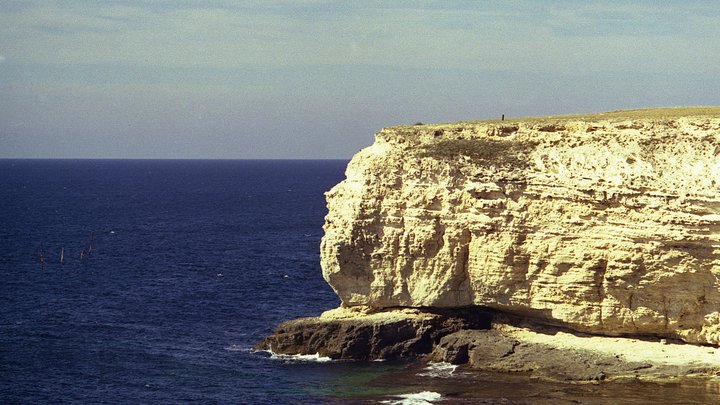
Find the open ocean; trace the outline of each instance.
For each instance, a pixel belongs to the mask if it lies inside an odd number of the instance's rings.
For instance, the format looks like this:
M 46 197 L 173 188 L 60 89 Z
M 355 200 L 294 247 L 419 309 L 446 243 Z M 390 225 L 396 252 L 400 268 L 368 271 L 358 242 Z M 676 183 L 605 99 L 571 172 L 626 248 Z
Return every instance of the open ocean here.
M 720 404 L 720 381 L 670 384 L 629 384 L 568 385 L 537 382 L 525 376 L 467 372 L 448 365 L 425 366 L 419 363 L 328 361 L 316 358 L 279 357 L 250 348 L 284 319 L 316 315 L 340 303 L 320 274 L 319 247 L 325 210 L 324 192 L 343 179 L 346 161 L 181 161 L 105 160 L 0 160 L 0 404 L 124 403 L 265 404 L 468 403 L 587 404 Z

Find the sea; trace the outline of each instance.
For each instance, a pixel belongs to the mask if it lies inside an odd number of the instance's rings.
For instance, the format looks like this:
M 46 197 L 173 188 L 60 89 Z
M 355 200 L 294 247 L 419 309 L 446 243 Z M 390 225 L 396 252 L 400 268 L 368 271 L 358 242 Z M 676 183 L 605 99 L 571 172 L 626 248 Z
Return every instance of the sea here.
M 720 404 L 720 381 L 687 381 L 661 384 L 641 383 L 565 384 L 538 381 L 527 375 L 480 373 L 443 363 L 334 361 L 318 356 L 279 356 L 252 347 L 285 319 L 317 315 L 339 305 L 339 300 L 320 275 L 319 248 L 326 209 L 324 193 L 344 178 L 345 160 L 0 160 L 0 404 L 549 404 Z

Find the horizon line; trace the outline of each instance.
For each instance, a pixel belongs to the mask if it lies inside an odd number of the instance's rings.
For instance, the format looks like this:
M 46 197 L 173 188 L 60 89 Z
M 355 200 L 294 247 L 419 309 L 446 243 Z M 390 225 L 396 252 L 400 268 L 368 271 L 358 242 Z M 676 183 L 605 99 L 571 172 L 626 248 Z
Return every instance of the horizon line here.
M 172 158 L 160 157 L 154 158 L 140 157 L 138 158 L 128 157 L 117 158 L 111 157 L 31 157 L 0 157 L 0 161 L 41 160 L 83 160 L 88 161 L 92 160 L 134 161 L 156 161 L 160 160 L 169 161 L 348 161 L 352 158 Z

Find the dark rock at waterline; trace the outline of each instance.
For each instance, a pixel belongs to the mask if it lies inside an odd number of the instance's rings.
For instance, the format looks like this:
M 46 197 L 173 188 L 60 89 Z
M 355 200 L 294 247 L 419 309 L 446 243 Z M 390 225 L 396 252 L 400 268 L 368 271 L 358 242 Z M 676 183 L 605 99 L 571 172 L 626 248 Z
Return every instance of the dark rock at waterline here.
M 475 330 L 462 330 L 443 337 L 433 351 L 430 357 L 431 361 L 444 362 L 456 364 L 484 365 L 505 357 L 513 353 L 515 348 L 520 342 L 504 335 L 500 332 L 495 330 L 486 330 L 479 333 Z
M 715 362 L 676 364 L 671 362 L 631 361 L 624 358 L 623 342 L 617 342 L 617 351 L 594 350 L 586 346 L 582 349 L 527 340 L 518 332 L 531 325 L 536 333 L 555 335 L 563 329 L 545 325 L 535 324 L 519 318 L 481 308 L 473 308 L 436 310 L 403 308 L 376 312 L 366 310 L 341 308 L 326 313 L 319 317 L 297 319 L 281 323 L 273 334 L 256 345 L 256 349 L 273 351 L 278 354 L 317 354 L 335 359 L 370 360 L 425 357 L 426 361 L 450 363 L 481 371 L 516 373 L 523 373 L 538 379 L 573 382 L 599 382 L 605 380 L 637 379 L 664 380 L 687 376 L 710 377 L 720 376 L 720 368 L 714 366 Z M 662 352 L 670 347 L 658 341 L 652 350 Z
M 490 327 L 490 315 L 478 309 L 458 309 L 460 310 L 412 311 L 399 315 L 395 312 L 382 312 L 360 317 L 316 317 L 291 320 L 281 323 L 273 334 L 256 345 L 256 349 L 269 350 L 279 354 L 318 354 L 336 359 L 371 360 L 384 359 L 411 358 L 430 353 L 443 336 L 468 328 L 477 329 Z
M 436 346 L 429 357 L 433 361 L 442 361 L 454 364 L 467 364 L 470 368 L 500 372 L 520 372 L 531 373 L 537 377 L 562 381 L 601 381 L 610 376 L 616 377 L 620 376 L 633 377 L 648 373 L 653 366 L 647 363 L 629 362 L 617 357 L 586 350 L 561 349 L 551 346 L 541 344 L 522 342 L 498 330 L 462 330 L 444 336 Z

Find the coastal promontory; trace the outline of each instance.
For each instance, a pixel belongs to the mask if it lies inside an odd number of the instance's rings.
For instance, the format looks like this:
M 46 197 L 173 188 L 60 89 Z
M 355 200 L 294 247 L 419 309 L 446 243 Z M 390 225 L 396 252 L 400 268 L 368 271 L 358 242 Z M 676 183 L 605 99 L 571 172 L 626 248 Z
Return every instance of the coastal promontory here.
M 356 154 L 347 167 L 346 179 L 327 192 L 328 211 L 321 247 L 322 274 L 340 298 L 344 310 L 375 313 L 402 310 L 435 311 L 434 316 L 454 318 L 447 311 L 480 311 L 492 318 L 501 318 L 596 336 L 665 339 L 701 345 L 720 346 L 720 108 L 677 108 L 610 112 L 601 114 L 390 127 L 377 133 L 374 144 Z M 451 337 L 469 328 L 461 322 L 447 326 L 446 333 L 433 335 L 426 352 L 453 345 Z M 425 325 L 439 321 L 417 321 Z

